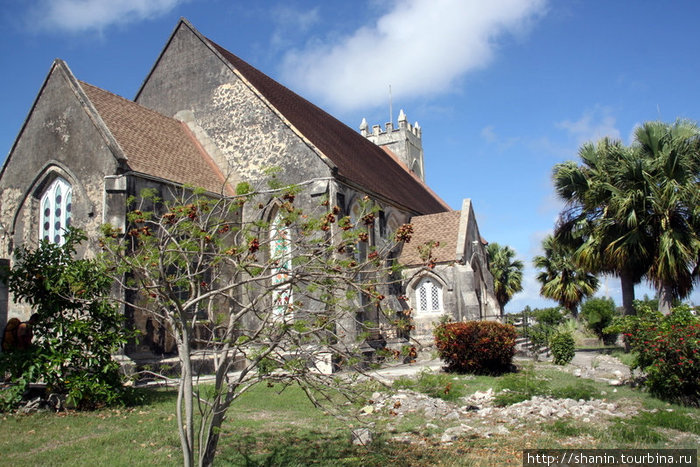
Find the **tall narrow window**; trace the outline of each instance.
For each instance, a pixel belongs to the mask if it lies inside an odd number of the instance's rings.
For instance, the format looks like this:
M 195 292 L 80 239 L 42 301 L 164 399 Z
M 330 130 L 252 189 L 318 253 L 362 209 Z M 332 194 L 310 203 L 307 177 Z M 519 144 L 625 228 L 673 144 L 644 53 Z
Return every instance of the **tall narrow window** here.
M 416 299 L 417 307 L 419 312 L 442 312 L 442 287 L 434 280 L 430 278 L 425 278 L 421 280 L 416 289 Z
M 292 291 L 291 284 L 285 282 L 289 281 L 292 266 L 291 255 L 291 241 L 289 228 L 284 225 L 281 213 L 277 211 L 270 225 L 270 254 L 273 262 L 272 275 L 272 286 L 279 285 L 273 289 L 272 297 L 274 309 L 274 313 L 278 315 L 283 315 L 289 308 L 292 303 Z
M 40 234 L 40 239 L 58 244 L 63 244 L 65 237 L 67 227 L 71 225 L 72 209 L 72 189 L 69 183 L 60 177 L 53 181 L 44 193 L 41 199 Z

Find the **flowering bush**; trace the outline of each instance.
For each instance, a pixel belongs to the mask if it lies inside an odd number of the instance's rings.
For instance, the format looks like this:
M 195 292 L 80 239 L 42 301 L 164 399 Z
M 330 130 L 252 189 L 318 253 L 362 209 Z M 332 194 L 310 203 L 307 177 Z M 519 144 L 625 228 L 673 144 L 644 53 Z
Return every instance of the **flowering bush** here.
M 700 406 L 700 320 L 691 314 L 687 306 L 676 307 L 668 317 L 643 305 L 636 316 L 629 316 L 618 320 L 609 329 L 622 332 L 626 341 L 637 354 L 636 366 L 646 373 L 646 385 L 652 395 L 661 399 L 693 406 Z
M 469 322 L 443 323 L 437 326 L 434 331 L 435 342 L 441 359 L 446 363 L 446 371 L 464 373 L 487 374 L 497 374 L 507 371 L 511 368 L 517 334 L 513 326 L 491 321 L 473 321 Z

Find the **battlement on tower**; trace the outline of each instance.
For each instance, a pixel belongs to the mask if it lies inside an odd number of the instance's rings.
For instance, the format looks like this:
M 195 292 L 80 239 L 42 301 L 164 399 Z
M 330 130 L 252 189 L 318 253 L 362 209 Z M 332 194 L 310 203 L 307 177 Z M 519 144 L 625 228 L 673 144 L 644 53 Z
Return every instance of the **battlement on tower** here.
M 387 122 L 383 132 L 380 125 L 373 125 L 370 133 L 367 121 L 363 118 L 360 128 L 360 134 L 381 147 L 384 147 L 390 150 L 400 158 L 412 172 L 416 173 L 425 182 L 424 171 L 422 141 L 422 130 L 418 123 L 411 125 L 408 121 L 405 113 L 401 109 L 398 119 L 398 128 L 394 128 L 393 122 Z

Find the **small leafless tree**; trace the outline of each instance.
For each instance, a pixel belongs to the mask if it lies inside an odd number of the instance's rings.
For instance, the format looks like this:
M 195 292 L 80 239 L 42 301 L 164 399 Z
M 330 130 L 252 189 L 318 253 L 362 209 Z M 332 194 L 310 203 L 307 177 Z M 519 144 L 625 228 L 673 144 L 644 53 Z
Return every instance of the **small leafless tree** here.
M 384 291 L 396 265 L 386 259 L 399 242 L 410 241 L 411 225 L 403 225 L 390 240 L 372 244 L 369 226 L 374 224 L 376 209 L 368 197 L 362 201 L 362 214 L 354 223 L 328 200 L 305 196 L 303 185 L 255 190 L 247 184 L 239 184 L 236 197 L 214 197 L 195 190 L 179 190 L 162 199 L 147 191 L 131 202 L 126 233 L 105 225 L 101 242 L 104 255 L 121 287 L 136 297 L 128 305 L 162 322 L 173 334 L 181 367 L 177 408 L 178 427 L 185 465 L 211 465 L 215 456 L 221 426 L 232 403 L 254 385 L 263 381 L 300 385 L 316 406 L 341 394 L 351 398 L 349 381 L 332 374 L 334 370 L 360 367 L 367 338 L 377 333 L 378 320 L 389 326 L 406 326 L 406 320 L 383 308 Z M 213 362 L 213 379 L 202 380 L 196 369 L 200 361 Z M 362 320 L 369 309 L 380 318 L 372 324 Z M 298 205 L 313 205 L 306 211 Z

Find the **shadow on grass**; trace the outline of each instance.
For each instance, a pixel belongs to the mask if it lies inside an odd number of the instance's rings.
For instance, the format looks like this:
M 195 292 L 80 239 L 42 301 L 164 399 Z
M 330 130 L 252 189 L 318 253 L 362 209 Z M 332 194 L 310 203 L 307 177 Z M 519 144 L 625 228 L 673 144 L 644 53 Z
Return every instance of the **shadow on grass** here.
M 142 387 L 138 388 L 133 388 L 131 391 L 130 399 L 126 406 L 156 405 L 170 403 L 175 404 L 177 396 L 177 388 L 147 388 Z
M 411 446 L 385 442 L 385 440 L 377 441 L 367 446 L 354 446 L 350 441 L 350 430 L 348 427 L 346 434 L 301 430 L 289 430 L 274 432 L 237 434 L 229 433 L 221 439 L 216 462 L 226 465 L 253 467 L 276 466 L 338 465 L 349 466 L 385 466 L 391 463 L 397 463 L 409 465 L 431 465 L 438 461 L 434 453 L 427 452 L 424 448 L 419 451 L 414 451 Z

